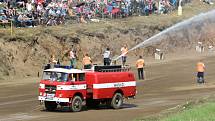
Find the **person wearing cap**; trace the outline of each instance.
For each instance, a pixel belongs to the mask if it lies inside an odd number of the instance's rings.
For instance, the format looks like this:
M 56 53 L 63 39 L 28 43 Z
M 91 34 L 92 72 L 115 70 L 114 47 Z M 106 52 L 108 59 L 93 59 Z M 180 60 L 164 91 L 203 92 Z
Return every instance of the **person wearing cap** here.
M 136 62 L 136 68 L 137 66 L 139 80 L 144 80 L 144 69 L 143 69 L 145 65 L 145 62 L 143 58 L 141 57 L 143 56 L 139 56 L 139 58 Z
M 197 68 L 197 83 L 201 84 L 204 83 L 205 83 L 204 77 L 205 65 L 201 59 L 197 64 L 196 66 Z
M 85 69 L 91 69 L 92 65 L 92 61 L 88 54 L 85 54 L 85 55 L 82 61 L 84 68 Z

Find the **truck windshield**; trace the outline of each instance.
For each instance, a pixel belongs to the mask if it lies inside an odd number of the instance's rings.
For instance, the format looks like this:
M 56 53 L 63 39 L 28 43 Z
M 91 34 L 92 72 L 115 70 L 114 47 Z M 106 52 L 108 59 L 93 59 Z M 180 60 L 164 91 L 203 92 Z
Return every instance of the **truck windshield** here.
M 63 82 L 67 82 L 68 80 L 68 74 L 67 73 L 55 72 L 44 72 L 43 74 L 43 78 L 41 79 L 46 80 L 54 81 Z

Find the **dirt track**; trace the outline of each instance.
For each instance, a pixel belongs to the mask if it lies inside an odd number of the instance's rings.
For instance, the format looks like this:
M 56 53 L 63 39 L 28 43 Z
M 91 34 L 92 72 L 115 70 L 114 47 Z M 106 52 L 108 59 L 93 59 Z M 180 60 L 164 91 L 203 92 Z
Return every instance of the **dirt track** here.
M 19 80 L 12 80 L 8 82 L 4 81 L 0 81 L 0 121 L 13 121 L 18 120 L 25 121 L 23 120 L 38 121 L 67 121 L 71 120 L 76 121 L 100 121 L 98 120 L 107 121 L 130 121 L 139 117 L 142 117 L 158 113 L 169 108 L 171 108 L 188 101 L 206 97 L 214 94 L 215 90 L 215 70 L 215 56 L 211 56 L 204 59 L 207 69 L 206 79 L 207 83 L 204 85 L 197 85 L 195 82 L 195 64 L 198 59 L 192 58 L 182 59 L 170 61 L 163 61 L 159 63 L 148 64 L 146 68 L 146 80 L 142 81 L 138 81 L 138 94 L 135 100 L 132 99 L 127 101 L 123 109 L 118 110 L 106 109 L 102 108 L 98 109 L 85 109 L 84 111 L 76 113 L 68 112 L 62 112 L 58 111 L 54 112 L 47 112 L 39 105 L 39 101 L 37 101 L 37 90 L 38 86 L 39 78 L 31 78 Z

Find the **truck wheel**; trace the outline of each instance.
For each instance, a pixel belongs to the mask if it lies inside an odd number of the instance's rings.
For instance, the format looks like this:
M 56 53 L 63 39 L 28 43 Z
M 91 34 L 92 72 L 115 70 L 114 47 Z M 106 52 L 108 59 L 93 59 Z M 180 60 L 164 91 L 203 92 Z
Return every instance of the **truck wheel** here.
M 123 103 L 123 97 L 121 93 L 115 93 L 115 94 L 112 99 L 111 103 L 111 107 L 115 109 L 119 109 L 122 105 Z
M 73 112 L 77 112 L 81 111 L 82 107 L 82 102 L 83 102 L 81 97 L 79 96 L 75 96 L 72 101 L 71 107 L 70 107 Z
M 51 111 L 52 111 L 56 110 L 57 106 L 56 102 L 49 101 L 45 101 L 45 106 L 46 110 Z

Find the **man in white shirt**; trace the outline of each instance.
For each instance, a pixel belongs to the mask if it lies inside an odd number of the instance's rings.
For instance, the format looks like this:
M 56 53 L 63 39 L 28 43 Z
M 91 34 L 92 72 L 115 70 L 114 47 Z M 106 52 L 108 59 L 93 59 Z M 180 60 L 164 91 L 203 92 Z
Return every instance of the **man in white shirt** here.
M 110 53 L 111 53 L 109 48 L 107 48 L 103 55 L 104 61 L 104 65 L 110 65 Z
M 76 50 L 75 52 L 72 48 L 70 52 L 69 51 L 69 56 L 72 68 L 76 68 Z
M 28 12 L 31 12 L 32 10 L 32 5 L 29 1 L 27 4 L 26 2 L 26 8 Z

